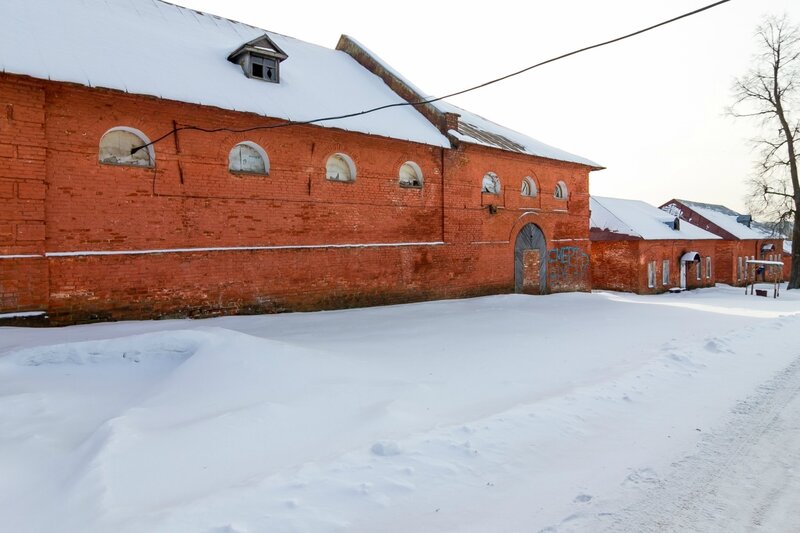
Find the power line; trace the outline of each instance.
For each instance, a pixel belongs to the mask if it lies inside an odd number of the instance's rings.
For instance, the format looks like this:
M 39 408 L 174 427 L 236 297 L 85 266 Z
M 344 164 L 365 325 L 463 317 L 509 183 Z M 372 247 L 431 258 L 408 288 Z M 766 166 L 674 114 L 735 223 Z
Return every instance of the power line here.
M 152 141 L 143 145 L 132 149 L 131 154 L 153 145 L 178 132 L 188 130 L 209 133 L 223 132 L 242 133 L 258 130 L 274 129 L 292 126 L 313 124 L 319 122 L 340 120 L 368 114 L 391 108 L 407 106 L 419 106 L 433 103 L 448 98 L 461 95 L 505 80 L 545 65 L 591 50 L 619 42 L 695 15 L 731 1 L 732 0 L 721 0 L 647 27 L 622 36 L 581 48 L 543 61 L 511 73 L 465 89 L 441 96 L 413 102 L 398 102 L 351 113 L 302 121 L 288 121 L 277 124 L 256 126 L 241 129 L 221 127 L 217 128 L 206 128 L 190 125 L 176 126 L 171 131 Z

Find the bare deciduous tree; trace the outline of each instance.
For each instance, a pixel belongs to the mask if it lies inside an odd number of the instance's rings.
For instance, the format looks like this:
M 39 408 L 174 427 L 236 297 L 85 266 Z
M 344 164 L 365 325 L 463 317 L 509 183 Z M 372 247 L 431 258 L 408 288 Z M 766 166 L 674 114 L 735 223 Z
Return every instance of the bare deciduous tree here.
M 746 75 L 736 80 L 733 89 L 735 100 L 730 112 L 737 117 L 747 117 L 759 120 L 764 135 L 754 141 L 760 151 L 757 174 L 750 179 L 749 206 L 754 212 L 777 226 L 792 220 L 792 265 L 788 288 L 800 288 L 800 219 L 797 215 L 800 210 L 800 177 L 798 173 L 798 152 L 800 148 L 800 119 L 797 115 L 797 108 L 800 103 L 800 29 L 785 16 L 766 18 L 756 31 L 759 49 L 752 68 Z

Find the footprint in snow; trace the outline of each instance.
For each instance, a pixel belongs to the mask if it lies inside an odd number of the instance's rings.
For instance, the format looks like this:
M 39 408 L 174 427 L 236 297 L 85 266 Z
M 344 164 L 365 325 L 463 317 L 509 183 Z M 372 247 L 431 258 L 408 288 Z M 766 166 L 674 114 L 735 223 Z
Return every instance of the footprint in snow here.
M 637 469 L 627 476 L 623 484 L 627 485 L 631 484 L 635 485 L 646 484 L 652 485 L 661 483 L 660 477 L 658 475 L 652 468 L 644 468 L 642 469 Z
M 398 455 L 401 453 L 401 449 L 398 443 L 393 441 L 380 441 L 373 444 L 371 448 L 371 452 L 376 455 L 385 457 Z
M 719 353 L 732 352 L 727 347 L 725 342 L 717 338 L 711 338 L 705 343 L 704 347 L 708 352 L 715 353 Z

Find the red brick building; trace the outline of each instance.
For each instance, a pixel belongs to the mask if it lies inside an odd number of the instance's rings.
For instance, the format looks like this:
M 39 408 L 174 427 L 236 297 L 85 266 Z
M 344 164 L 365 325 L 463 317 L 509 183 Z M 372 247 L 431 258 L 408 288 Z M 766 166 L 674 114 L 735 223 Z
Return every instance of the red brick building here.
M 716 246 L 720 238 L 691 224 L 678 220 L 657 208 L 641 201 L 599 197 L 591 197 L 590 235 L 592 244 L 592 283 L 594 288 L 648 294 L 664 292 L 674 287 L 689 289 L 714 285 L 714 273 L 717 263 Z
M 792 240 L 784 240 L 782 250 L 781 259 L 784 263 L 782 277 L 783 275 L 783 280 L 788 281 L 790 277 L 791 273 L 792 257 Z
M 45 0 L 7 0 L 0 21 L 0 317 L 43 312 L 59 323 L 86 320 L 332 308 L 518 291 L 543 292 L 590 290 L 588 175 L 598 164 L 546 145 L 446 103 L 394 107 L 372 114 L 304 124 L 290 124 L 416 99 L 422 93 L 357 42 L 344 37 L 335 51 L 239 23 L 152 0 L 90 0 L 57 7 Z
M 783 238 L 770 236 L 751 227 L 752 219 L 749 215 L 742 215 L 722 205 L 704 203 L 685 200 L 674 199 L 662 205 L 663 210 L 673 216 L 679 217 L 721 238 L 717 243 L 716 253 L 718 260 L 715 276 L 717 282 L 738 286 L 746 284 L 748 275 L 746 261 L 750 259 L 783 261 Z

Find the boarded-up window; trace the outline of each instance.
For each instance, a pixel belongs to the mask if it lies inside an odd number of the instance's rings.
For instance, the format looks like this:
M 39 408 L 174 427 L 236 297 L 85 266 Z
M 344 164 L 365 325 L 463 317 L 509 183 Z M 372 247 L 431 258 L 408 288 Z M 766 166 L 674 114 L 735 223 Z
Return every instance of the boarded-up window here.
M 407 161 L 400 167 L 399 176 L 399 184 L 403 187 L 423 187 L 423 178 L 421 169 L 414 161 Z
M 526 177 L 522 179 L 521 190 L 521 195 L 528 197 L 533 197 L 537 196 L 538 192 L 535 182 L 531 177 Z
M 662 260 L 662 285 L 668 285 L 670 276 L 670 260 Z
M 487 172 L 484 176 L 482 180 L 482 192 L 492 194 L 500 194 L 501 189 L 501 185 L 499 177 L 493 172 Z
M 338 153 L 329 157 L 326 163 L 326 178 L 332 181 L 353 182 L 356 178 L 356 168 L 352 159 L 345 154 Z
M 655 288 L 656 272 L 656 261 L 649 261 L 648 264 L 648 273 L 647 271 L 648 279 L 648 288 Z
M 99 143 L 99 162 L 103 164 L 145 167 L 153 167 L 155 160 L 154 153 L 151 146 L 140 148 L 150 142 L 141 132 L 132 128 L 118 127 L 110 130 L 104 134 Z
M 229 171 L 234 172 L 250 173 L 257 174 L 268 175 L 270 167 L 268 156 L 264 150 L 258 145 L 249 141 L 245 141 L 236 145 L 229 153 Z

